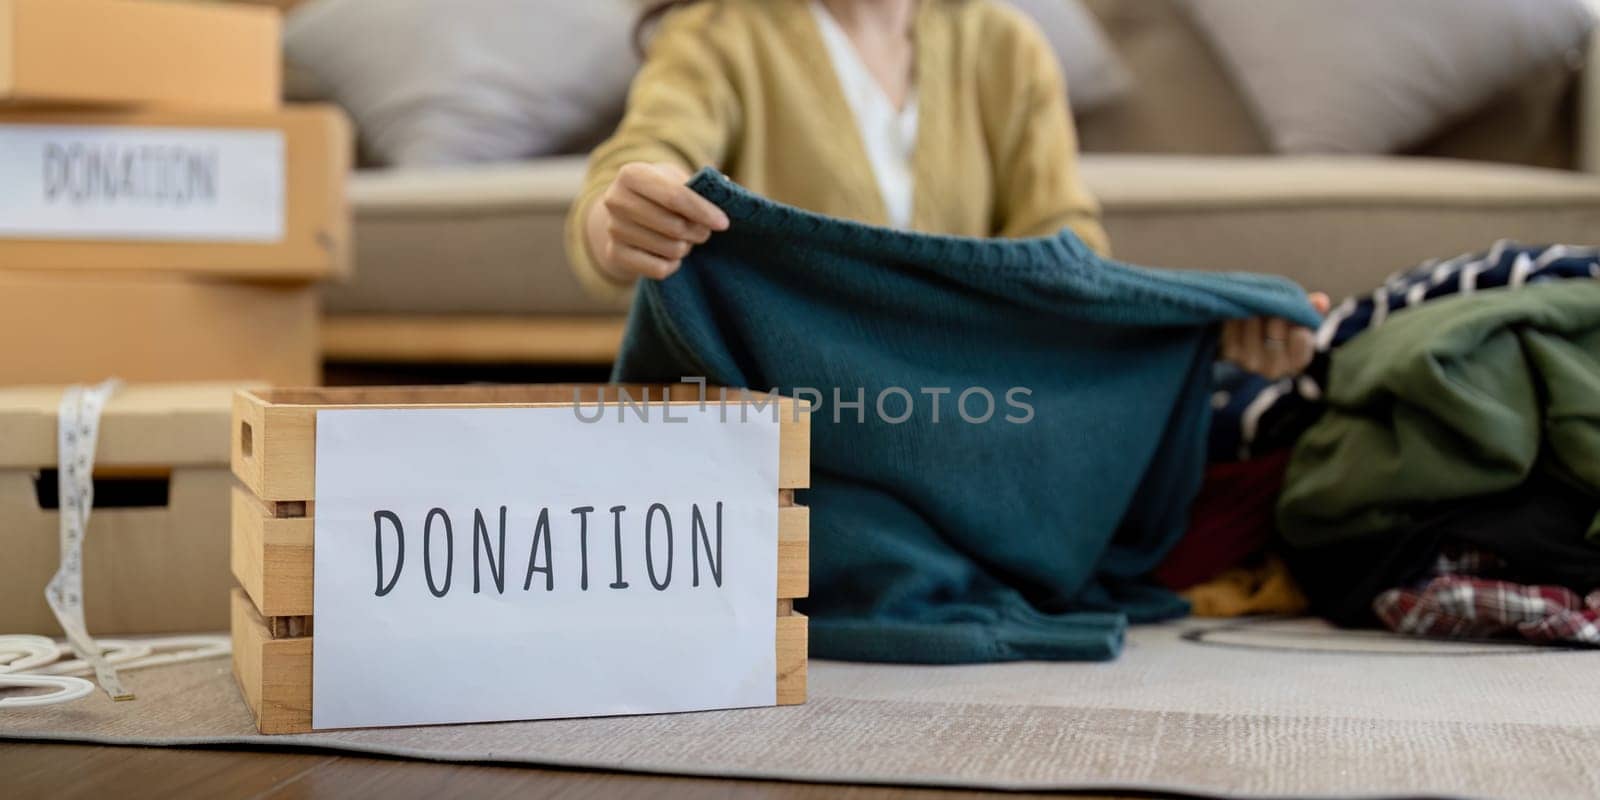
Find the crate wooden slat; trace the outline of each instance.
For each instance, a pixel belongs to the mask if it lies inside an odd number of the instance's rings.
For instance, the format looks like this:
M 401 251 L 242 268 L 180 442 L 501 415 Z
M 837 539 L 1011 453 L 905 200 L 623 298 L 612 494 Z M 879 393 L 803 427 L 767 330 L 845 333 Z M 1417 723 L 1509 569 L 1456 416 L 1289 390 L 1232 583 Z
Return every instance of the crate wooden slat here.
M 253 607 L 242 591 L 236 588 L 232 592 L 233 671 L 247 704 L 254 714 L 259 732 L 269 734 L 311 731 L 311 699 L 312 639 L 308 636 L 275 639 L 266 621 Z
M 463 386 L 378 388 L 278 389 L 239 393 L 234 400 L 235 434 L 231 447 L 233 471 L 255 496 L 265 501 L 303 501 L 313 497 L 315 481 L 315 420 L 318 409 L 345 407 L 382 408 L 517 407 L 568 407 L 577 399 L 592 405 L 604 390 L 607 402 L 617 401 L 616 387 L 596 385 L 542 385 L 534 386 Z M 780 423 L 780 462 L 778 487 L 785 489 L 804 488 L 809 484 L 809 415 L 794 412 L 794 399 L 778 398 Z M 625 387 L 636 401 L 649 391 L 648 400 L 659 402 L 664 391 L 672 402 L 696 403 L 699 389 L 694 384 L 675 384 L 662 387 Z M 708 402 L 716 403 L 715 393 Z
M 234 484 L 231 500 L 231 564 L 233 575 L 260 613 L 266 616 L 299 616 L 312 614 L 313 518 L 302 513 L 295 516 L 279 516 L 277 508 L 271 509 L 242 486 Z M 274 508 L 291 504 L 273 503 Z
M 263 734 L 311 731 L 315 451 L 316 411 L 327 408 L 563 407 L 579 400 L 592 407 L 604 390 L 607 404 L 618 401 L 617 386 L 540 385 L 253 390 L 239 392 L 234 399 L 232 467 L 237 480 L 232 492 L 231 566 L 238 585 L 232 594 L 233 667 L 242 692 Z M 755 403 L 777 402 L 779 419 L 778 570 L 776 605 L 776 696 L 778 705 L 802 704 L 806 697 L 807 619 L 793 610 L 793 599 L 806 597 L 809 587 L 809 509 L 794 503 L 794 489 L 809 486 L 809 415 L 787 398 L 767 398 L 759 394 L 746 398 Z M 691 404 L 699 401 L 701 389 L 691 383 L 666 386 L 627 386 L 630 398 Z M 731 414 L 741 395 L 736 389 L 727 394 Z M 718 403 L 718 389 L 712 388 L 707 403 Z

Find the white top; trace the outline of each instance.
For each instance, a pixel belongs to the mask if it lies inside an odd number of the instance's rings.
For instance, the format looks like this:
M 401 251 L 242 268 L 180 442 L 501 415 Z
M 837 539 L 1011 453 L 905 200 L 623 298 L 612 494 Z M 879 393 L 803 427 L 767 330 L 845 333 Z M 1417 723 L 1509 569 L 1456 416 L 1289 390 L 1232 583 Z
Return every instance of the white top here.
M 897 228 L 910 227 L 913 204 L 913 182 L 912 159 L 916 138 L 918 114 L 915 86 L 910 88 L 904 107 L 897 109 L 882 86 L 875 79 L 846 33 L 821 2 L 814 0 L 810 5 L 845 98 L 853 113 L 891 225 Z

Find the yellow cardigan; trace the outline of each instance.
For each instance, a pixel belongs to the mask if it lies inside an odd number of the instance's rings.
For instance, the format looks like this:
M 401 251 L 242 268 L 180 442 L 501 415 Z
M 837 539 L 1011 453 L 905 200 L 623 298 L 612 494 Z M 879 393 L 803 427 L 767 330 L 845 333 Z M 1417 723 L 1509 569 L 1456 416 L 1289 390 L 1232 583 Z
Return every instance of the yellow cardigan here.
M 634 162 L 675 162 L 690 172 L 712 165 L 745 187 L 782 203 L 880 226 L 888 219 L 863 143 L 806 0 L 704 0 L 667 13 L 651 43 L 646 60 L 631 87 L 626 113 L 614 135 L 591 153 L 585 184 L 567 219 L 566 248 L 581 281 L 603 296 L 627 290 L 598 273 L 585 244 L 583 216 L 623 165 Z M 1047 236 L 1067 226 L 1101 253 L 1108 248 L 1097 205 L 1081 183 L 1076 161 L 1076 137 L 1067 106 L 1065 84 L 1051 49 L 1030 20 L 991 0 L 921 0 L 914 24 L 914 64 L 919 116 L 913 160 L 914 197 L 911 228 L 923 232 L 984 237 Z

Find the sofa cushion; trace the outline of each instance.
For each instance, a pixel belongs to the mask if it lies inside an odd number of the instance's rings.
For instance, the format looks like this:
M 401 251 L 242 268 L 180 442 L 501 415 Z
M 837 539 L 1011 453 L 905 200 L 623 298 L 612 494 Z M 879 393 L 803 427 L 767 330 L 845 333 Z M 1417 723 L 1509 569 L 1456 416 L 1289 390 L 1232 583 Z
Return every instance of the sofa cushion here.
M 1256 112 L 1277 151 L 1289 153 L 1386 153 L 1415 145 L 1547 65 L 1562 62 L 1583 45 L 1593 16 L 1582 0 L 1409 0 L 1346 0 L 1337 4 L 1319 0 L 1184 0 L 1194 18 Z
M 433 0 L 318 0 L 300 5 L 286 18 L 284 49 L 297 74 L 304 71 L 355 118 L 365 149 L 377 163 L 406 165 L 484 162 L 579 151 L 598 142 L 619 117 L 637 62 L 629 40 L 638 9 L 634 0 L 455 0 L 446 3 Z
M 1077 116 L 1080 147 L 1085 152 L 1169 153 L 1176 154 L 1262 154 L 1271 151 L 1268 142 L 1227 72 L 1176 0 L 1084 0 L 1108 35 L 1132 77 L 1131 88 L 1116 100 Z
M 1083 113 L 1119 99 L 1131 88 L 1131 77 L 1093 15 L 1077 0 L 1005 0 L 1033 19 L 1045 36 L 1056 56 L 1068 85 L 1070 106 L 1075 113 Z
M 561 157 L 508 164 L 357 171 L 346 188 L 355 221 L 354 242 L 357 266 L 350 282 L 328 285 L 324 298 L 328 311 L 428 313 L 615 312 L 626 310 L 626 302 L 608 303 L 592 299 L 578 283 L 563 254 L 563 224 L 568 208 L 580 187 L 585 167 L 584 157 Z
M 1262 271 L 1280 274 L 1338 297 L 1372 290 L 1391 273 L 1423 261 L 1483 249 L 1502 237 L 1530 243 L 1598 244 L 1600 235 L 1600 182 L 1588 175 L 1558 170 L 1417 157 L 1347 156 L 1260 157 L 1084 156 L 1084 177 L 1101 201 L 1115 256 L 1145 265 Z
M 1574 172 L 1411 157 L 1149 156 L 1089 154 L 1082 158 L 1083 175 L 1101 202 L 1116 257 L 1143 265 L 1274 272 L 1337 296 L 1369 291 L 1393 272 L 1426 259 L 1482 249 L 1498 238 L 1594 245 L 1600 232 L 1600 181 Z M 562 240 L 563 217 L 583 178 L 583 160 L 568 157 L 492 166 L 359 172 L 350 183 L 349 194 L 354 213 L 357 268 L 352 282 L 327 287 L 327 308 L 333 312 L 441 313 L 617 313 L 627 305 L 599 302 L 585 295 L 564 259 Z
M 1080 146 L 1087 152 L 1195 154 L 1263 154 L 1271 151 L 1269 141 L 1231 77 L 1179 0 L 1084 0 L 1111 40 L 1133 78 L 1128 92 L 1077 117 Z M 1565 59 L 1544 65 L 1464 119 L 1452 123 L 1427 140 L 1405 150 L 1410 154 L 1495 161 L 1564 168 L 1575 166 L 1575 91 L 1582 59 Z
M 1577 116 L 1579 90 L 1585 81 L 1581 67 L 1582 59 L 1575 59 L 1548 64 L 1468 117 L 1452 125 L 1416 147 L 1406 150 L 1407 154 L 1494 161 L 1566 169 L 1578 167 L 1578 137 L 1580 125 Z

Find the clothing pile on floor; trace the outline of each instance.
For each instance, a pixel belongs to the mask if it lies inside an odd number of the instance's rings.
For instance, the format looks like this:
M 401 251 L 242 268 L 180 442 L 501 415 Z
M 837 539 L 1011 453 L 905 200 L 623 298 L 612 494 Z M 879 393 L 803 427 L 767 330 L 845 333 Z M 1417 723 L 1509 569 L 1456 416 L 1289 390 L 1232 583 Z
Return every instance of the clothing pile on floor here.
M 1589 281 L 1600 267 L 1592 250 L 1498 246 L 1486 256 L 1425 265 L 1320 319 L 1299 287 L 1275 277 L 1133 267 L 1099 257 L 1071 234 L 1022 241 L 918 235 L 832 219 L 757 197 L 706 169 L 689 186 L 727 212 L 733 226 L 695 249 L 673 277 L 640 285 L 613 378 L 634 383 L 704 378 L 708 384 L 776 391 L 812 401 L 812 516 L 811 653 L 822 658 L 930 663 L 1115 657 L 1127 624 L 1183 615 L 1319 612 L 1346 624 L 1386 623 L 1411 633 L 1512 631 L 1543 640 L 1582 640 L 1591 589 L 1600 588 L 1600 545 L 1592 544 L 1600 468 L 1600 281 Z M 1317 361 L 1305 376 L 1272 384 L 1216 364 L 1219 322 L 1268 315 L 1319 328 Z M 1439 572 L 1441 555 L 1465 545 L 1495 556 L 1495 570 Z M 1491 622 L 1475 589 L 1493 594 Z
M 1268 539 L 1264 552 L 1280 554 L 1313 611 L 1343 625 L 1379 625 L 1407 634 L 1464 638 L 1515 636 L 1538 642 L 1600 643 L 1600 377 L 1600 269 L 1600 251 L 1562 246 L 1535 248 L 1500 242 L 1487 252 L 1419 266 L 1389 280 L 1371 296 L 1343 302 L 1318 329 L 1318 354 L 1306 374 L 1274 383 L 1225 369 L 1213 399 L 1212 458 L 1235 460 L 1212 464 L 1202 500 L 1218 477 L 1258 469 L 1282 482 L 1267 531 L 1230 528 L 1228 542 L 1235 550 Z M 1172 551 L 1175 557 L 1207 533 L 1208 506 L 1197 502 L 1193 529 Z M 1260 519 L 1253 494 L 1243 494 L 1225 514 Z M 1214 593 L 1227 582 L 1216 574 L 1198 587 Z M 1168 585 L 1181 589 L 1165 564 L 1156 573 Z

